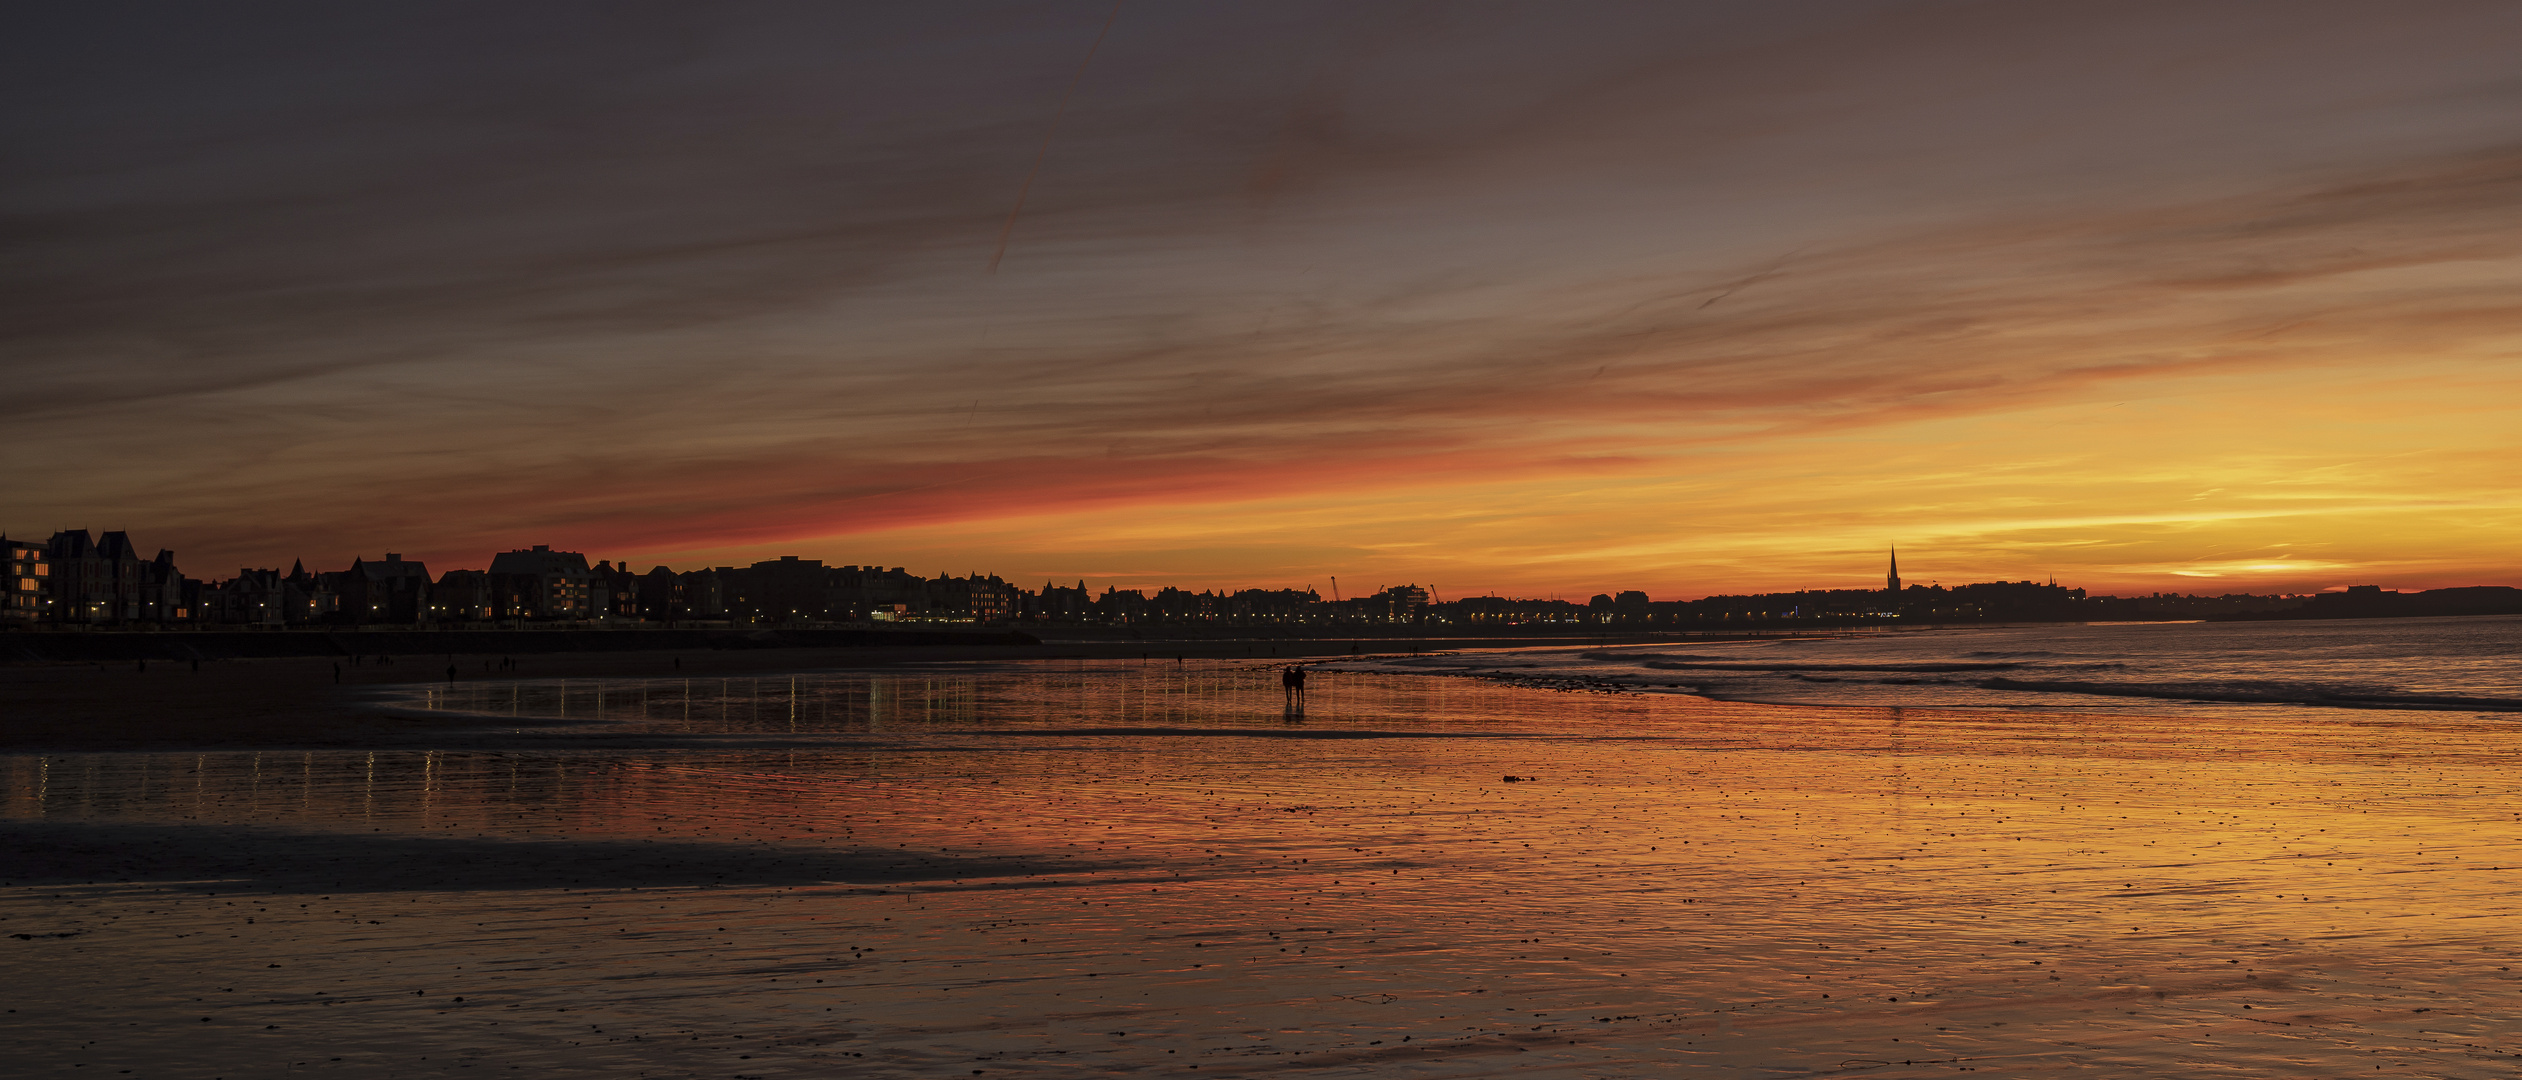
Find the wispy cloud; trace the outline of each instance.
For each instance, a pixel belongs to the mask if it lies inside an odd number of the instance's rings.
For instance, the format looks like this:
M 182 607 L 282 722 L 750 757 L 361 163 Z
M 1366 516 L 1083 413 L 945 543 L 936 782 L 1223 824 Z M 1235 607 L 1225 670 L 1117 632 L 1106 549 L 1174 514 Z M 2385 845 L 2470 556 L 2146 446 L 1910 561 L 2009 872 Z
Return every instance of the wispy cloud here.
M 31 462 L 0 489 L 11 530 L 126 520 L 209 565 L 386 548 L 470 561 L 496 546 L 549 541 L 636 555 L 800 549 L 844 561 L 906 562 L 927 551 L 1034 564 L 1168 568 L 1188 580 L 1343 562 L 1535 589 L 1621 572 L 1666 591 L 1789 583 L 1895 534 L 1944 539 L 1957 572 L 2018 575 L 2058 559 L 2125 582 L 2189 563 L 2142 554 L 2158 530 L 2231 532 L 2238 543 L 2413 544 L 2433 574 L 2513 570 L 2465 531 L 2372 529 L 2387 504 L 2433 521 L 2514 522 L 2492 479 L 2513 454 L 2511 342 L 2522 339 L 2522 155 L 2509 136 L 2512 16 L 2478 7 L 2033 10 L 2013 5 L 1646 9 L 1593 18 L 1421 6 L 1126 11 L 1083 83 L 996 277 L 980 273 L 1048 112 L 1107 7 L 1025 7 L 953 20 L 912 11 L 447 14 L 385 32 L 371 13 L 213 19 L 178 8 L 140 28 L 54 12 L 0 51 L 0 130 L 27 162 L 0 189 L 0 350 L 12 359 L 0 414 Z M 2381 559 L 2369 551 L 2295 560 L 2313 574 Z

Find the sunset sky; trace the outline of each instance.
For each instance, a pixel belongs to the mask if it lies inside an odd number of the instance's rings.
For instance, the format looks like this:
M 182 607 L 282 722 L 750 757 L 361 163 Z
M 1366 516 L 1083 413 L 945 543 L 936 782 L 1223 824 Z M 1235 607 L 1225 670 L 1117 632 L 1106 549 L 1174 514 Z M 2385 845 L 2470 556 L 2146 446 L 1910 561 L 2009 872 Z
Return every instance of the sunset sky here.
M 127 529 L 198 577 L 396 552 L 451 570 L 530 543 L 677 569 L 781 556 L 1126 587 L 1435 587 L 1440 596 L 1707 593 L 1878 584 L 1888 544 L 1913 582 L 2048 578 L 2110 594 L 2522 583 L 2522 6 L 2504 3 L 1977 3 L 1305 4 L 713 5 L 45 5 L 18 9 L 0 40 L 0 432 L 0 530 Z M 1047 132 L 1049 145 L 996 272 L 989 262 Z

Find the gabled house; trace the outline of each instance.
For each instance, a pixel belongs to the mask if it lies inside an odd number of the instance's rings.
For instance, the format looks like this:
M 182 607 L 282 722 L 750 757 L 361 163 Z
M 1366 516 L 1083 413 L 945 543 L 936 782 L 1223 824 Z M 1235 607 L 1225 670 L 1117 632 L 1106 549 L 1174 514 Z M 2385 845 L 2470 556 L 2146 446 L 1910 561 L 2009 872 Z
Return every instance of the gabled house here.
M 371 562 L 356 557 L 349 570 L 328 576 L 338 597 L 340 621 L 354 623 L 417 624 L 429 615 L 431 580 L 423 562 L 402 559 L 399 554 L 388 553 L 383 561 Z

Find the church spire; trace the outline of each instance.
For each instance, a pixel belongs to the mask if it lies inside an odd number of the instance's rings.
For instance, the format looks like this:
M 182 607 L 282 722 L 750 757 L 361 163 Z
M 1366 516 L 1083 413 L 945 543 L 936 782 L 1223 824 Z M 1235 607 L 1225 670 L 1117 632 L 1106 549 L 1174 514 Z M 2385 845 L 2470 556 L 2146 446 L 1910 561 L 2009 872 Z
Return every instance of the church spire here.
M 1887 577 L 1887 591 L 1896 595 L 1901 591 L 1901 581 L 1898 570 L 1897 561 L 1896 544 L 1890 548 L 1890 559 Z

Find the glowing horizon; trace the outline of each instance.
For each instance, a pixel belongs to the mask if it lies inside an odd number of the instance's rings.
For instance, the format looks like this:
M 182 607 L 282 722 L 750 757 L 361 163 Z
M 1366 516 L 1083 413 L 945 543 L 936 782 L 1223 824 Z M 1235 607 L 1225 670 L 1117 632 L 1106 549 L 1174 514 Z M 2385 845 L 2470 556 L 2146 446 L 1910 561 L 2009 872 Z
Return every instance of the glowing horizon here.
M 1812 10 L 1729 4 L 1600 14 L 1285 6 L 1247 12 L 1125 8 L 1080 85 L 995 275 L 984 271 L 1046 121 L 1109 7 L 1011 8 L 992 20 L 898 11 L 729 16 L 722 24 L 546 13 L 518 26 L 331 12 L 277 40 L 252 20 L 178 11 L 140 28 L 63 11 L 7 46 L 15 96 L 0 111 L 25 173 L 0 189 L 18 240 L 1 339 L 14 361 L 1 411 L 21 453 L 0 482 L 0 529 L 124 528 L 198 577 L 396 552 L 451 570 L 532 543 L 676 568 L 798 557 L 1126 589 L 1436 585 L 1444 597 L 1645 591 L 1658 598 L 1878 585 L 1890 543 L 1913 583 L 2046 579 L 2104 594 L 2520 584 L 2522 159 L 2509 134 L 2522 15 L 2487 8 L 2237 5 L 2195 11 L 1882 2 Z

